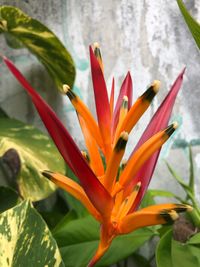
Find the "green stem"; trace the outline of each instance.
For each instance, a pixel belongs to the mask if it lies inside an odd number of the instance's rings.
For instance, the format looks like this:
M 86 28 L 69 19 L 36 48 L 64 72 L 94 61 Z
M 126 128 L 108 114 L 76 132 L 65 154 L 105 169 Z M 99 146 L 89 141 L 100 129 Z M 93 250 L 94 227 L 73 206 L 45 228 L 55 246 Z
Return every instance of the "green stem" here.
M 200 228 L 200 215 L 195 208 L 193 211 L 189 213 L 189 215 L 191 218 L 196 227 Z

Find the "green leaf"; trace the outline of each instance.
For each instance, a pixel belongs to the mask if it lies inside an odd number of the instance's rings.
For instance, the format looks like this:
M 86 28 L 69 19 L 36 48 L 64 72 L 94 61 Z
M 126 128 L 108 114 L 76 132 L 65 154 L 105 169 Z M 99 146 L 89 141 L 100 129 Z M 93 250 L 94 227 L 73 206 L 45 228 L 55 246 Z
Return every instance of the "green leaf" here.
M 176 172 L 167 161 L 166 163 L 167 167 L 171 174 L 176 180 L 183 188 L 186 192 L 190 192 L 191 194 L 191 190 L 190 188 L 184 181 Z
M 170 230 L 161 238 L 158 244 L 156 252 L 156 257 L 157 267 L 179 267 L 177 266 L 186 267 L 195 267 L 200 266 L 200 234 L 197 234 L 190 239 L 187 243 L 181 243 L 177 241 L 172 238 L 172 230 Z
M 199 49 L 200 49 L 200 24 L 190 15 L 182 1 L 183 0 L 177 0 L 178 5 L 188 27 Z
M 181 266 L 183 265 L 179 265 L 173 266 L 171 258 L 171 245 L 172 235 L 172 231 L 171 229 L 163 235 L 158 244 L 156 250 L 156 259 L 157 267 L 176 267 Z
M 192 246 L 194 245 L 183 244 L 174 240 L 172 240 L 172 258 L 173 266 L 190 267 L 195 267 L 200 266 L 200 247 Z
M 158 190 L 150 189 L 149 191 L 148 189 L 149 193 L 153 199 L 156 197 L 161 197 L 170 198 L 174 198 L 178 200 L 179 202 L 184 203 L 185 203 L 183 199 L 171 192 L 163 190 Z M 155 205 L 155 200 L 154 203 Z
M 97 248 L 99 240 L 99 234 L 100 226 L 92 217 L 88 216 L 87 217 L 75 220 L 71 220 L 63 223 L 59 226 L 53 231 L 53 235 L 57 242 L 60 249 L 63 260 L 67 267 L 85 267 L 90 260 L 94 254 Z M 144 228 L 136 231 L 128 235 L 123 235 L 116 238 L 107 252 L 99 262 L 96 266 L 108 266 L 121 260 L 125 258 L 131 254 L 155 234 L 148 228 Z
M 55 147 L 53 143 L 47 136 L 37 129 L 32 126 L 23 123 L 16 120 L 10 119 L 6 119 L 0 118 L 0 156 L 8 150 L 8 149 L 13 148 L 17 151 L 20 157 L 21 163 L 21 170 L 17 181 L 20 193 L 23 197 L 36 201 L 45 198 L 55 191 L 56 188 L 54 184 L 50 182 L 41 175 L 41 171 L 46 170 L 50 170 L 59 172 L 64 173 L 65 169 L 65 165 L 63 160 Z
M 72 88 L 75 77 L 75 69 L 73 61 L 69 53 L 54 33 L 41 23 L 24 13 L 20 9 L 10 6 L 0 6 L 0 33 L 5 33 L 8 41 L 11 46 L 12 43 L 12 47 L 18 48 L 22 45 L 27 48 L 28 48 L 30 52 L 34 54 L 38 59 L 46 68 L 59 90 L 62 91 L 62 84 L 68 84 Z
M 48 266 L 57 267 L 64 267 L 57 245 L 45 223 L 38 213 L 34 209 L 29 202 L 23 202 L 16 207 L 5 212 L 0 215 L 0 266 L 8 267 L 12 266 L 13 267 L 35 266 L 40 267 Z
M 145 194 L 143 199 L 142 200 L 140 207 L 140 208 L 144 208 L 152 205 L 155 205 L 155 201 L 151 193 L 151 190 L 148 190 Z
M 177 196 L 173 193 L 168 191 L 163 190 L 151 189 L 149 190 L 148 190 L 152 197 L 165 197 L 174 198 Z
M 11 188 L 0 186 L 0 213 L 1 213 L 13 207 L 19 202 L 19 198 L 18 193 Z
M 200 232 L 191 237 L 187 243 L 188 244 L 196 245 L 200 246 Z
M 189 145 L 189 160 L 190 164 L 189 169 L 190 176 L 189 181 L 189 187 L 190 187 L 193 194 L 194 194 L 194 164 L 193 160 L 192 151 L 191 147 Z

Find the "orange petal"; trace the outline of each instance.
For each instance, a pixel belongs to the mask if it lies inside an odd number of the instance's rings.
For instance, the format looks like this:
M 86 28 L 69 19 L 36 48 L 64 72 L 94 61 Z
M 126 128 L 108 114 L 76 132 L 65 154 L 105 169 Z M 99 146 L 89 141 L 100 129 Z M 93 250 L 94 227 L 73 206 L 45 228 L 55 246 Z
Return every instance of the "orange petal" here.
M 97 220 L 101 221 L 101 217 L 99 213 L 92 204 L 85 193 L 81 186 L 77 183 L 71 179 L 61 174 L 52 172 L 50 171 L 45 171 L 41 173 L 51 181 L 55 183 L 55 184 L 63 189 L 80 201 L 87 209 Z
M 192 209 L 189 205 L 179 204 L 160 204 L 158 205 L 150 206 L 128 215 L 127 216 L 123 218 L 119 224 L 119 232 L 122 234 L 126 234 L 131 232 L 139 228 L 146 227 L 144 226 L 149 226 L 161 224 L 171 223 L 176 220 L 179 216 L 178 213 L 181 212 L 187 211 L 191 211 Z
M 125 199 L 121 205 L 117 215 L 118 221 L 121 218 L 125 217 L 128 213 L 130 209 L 138 194 L 141 187 L 141 183 L 139 182 L 134 188 L 132 193 Z
M 86 146 L 89 154 L 90 162 L 90 166 L 94 172 L 98 177 L 104 175 L 104 168 L 100 154 L 95 140 L 88 129 L 86 124 L 82 117 L 79 114 L 79 120 L 80 124 L 84 137 Z
M 112 153 L 108 163 L 107 166 L 105 174 L 104 183 L 105 188 L 110 192 L 111 191 L 117 175 L 121 160 L 124 154 L 127 141 L 128 141 L 128 135 L 126 132 L 122 132 L 118 140 Z
M 117 139 L 115 139 L 119 136 L 121 129 L 121 127 L 124 121 L 128 111 L 128 98 L 129 97 L 125 96 L 124 95 L 122 105 L 120 109 L 119 119 L 116 130 L 115 134 L 114 141 L 113 143 L 115 144 Z
M 104 150 L 104 147 L 102 138 L 97 124 L 92 115 L 90 111 L 80 98 L 70 89 L 68 85 L 63 85 L 63 89 L 66 94 L 69 98 L 72 104 L 76 110 L 81 116 L 84 120 L 87 127 L 93 137 L 94 138 L 101 149 Z
M 177 123 L 174 123 L 164 130 L 159 132 L 153 136 L 140 147 L 132 156 L 129 160 L 125 168 L 120 177 L 119 182 L 116 186 L 115 190 L 118 190 L 117 187 L 120 189 L 120 185 L 123 188 L 130 183 L 132 179 L 140 168 L 149 157 L 166 142 L 171 135 L 175 130 L 177 127 Z
M 107 224 L 109 225 L 103 225 L 101 226 L 100 239 L 99 245 L 97 250 L 95 254 L 91 260 L 87 267 L 91 267 L 95 266 L 95 265 L 102 257 L 109 248 L 111 244 L 114 237 L 116 236 L 114 232 L 112 230 L 111 231 L 112 225 Z M 111 228 L 108 227 L 110 227 L 111 225 Z
M 151 86 L 147 89 L 143 95 L 138 98 L 138 99 L 130 109 L 125 118 L 121 126 L 118 130 L 118 134 L 123 131 L 127 131 L 129 133 L 138 121 L 140 118 L 150 105 L 154 97 L 158 91 L 159 89 L 160 84 L 159 81 L 154 81 Z M 118 138 L 118 135 L 116 135 L 115 139 Z

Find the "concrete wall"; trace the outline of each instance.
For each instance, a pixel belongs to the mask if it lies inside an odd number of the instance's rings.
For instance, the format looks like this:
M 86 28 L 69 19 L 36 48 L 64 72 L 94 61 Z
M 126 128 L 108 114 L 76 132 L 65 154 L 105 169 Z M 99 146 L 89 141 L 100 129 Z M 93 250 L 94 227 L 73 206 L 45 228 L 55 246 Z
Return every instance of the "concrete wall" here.
M 15 5 L 33 17 L 38 19 L 54 31 L 63 42 L 71 53 L 76 63 L 77 73 L 75 87 L 89 107 L 94 110 L 90 77 L 90 71 L 88 57 L 88 45 L 97 40 L 101 44 L 105 67 L 105 75 L 110 89 L 111 80 L 114 75 L 118 89 L 127 71 L 130 70 L 134 80 L 134 99 L 142 93 L 150 82 L 155 79 L 161 80 L 162 84 L 161 90 L 150 110 L 139 123 L 131 137 L 131 141 L 127 151 L 127 155 L 132 149 L 134 144 L 152 115 L 166 94 L 174 80 L 185 65 L 187 68 L 183 88 L 177 100 L 174 110 L 174 118 L 182 122 L 182 126 L 176 136 L 175 141 L 182 139 L 198 144 L 200 133 L 199 115 L 200 111 L 200 81 L 199 77 L 200 67 L 199 52 L 185 24 L 175 1 L 167 0 L 142 0 L 138 1 L 124 0 L 98 0 L 94 1 L 80 0 L 48 0 L 28 1 L 0 0 L 0 4 Z M 67 100 L 59 95 L 45 70 L 36 59 L 25 50 L 11 50 L 6 44 L 1 35 L 0 52 L 13 59 L 35 88 L 39 89 L 57 111 L 78 143 L 83 146 L 82 139 L 79 128 L 74 122 L 75 114 Z M 36 126 L 43 127 L 30 101 L 20 87 L 3 66 L 1 66 L 0 95 L 0 106 L 6 110 L 9 115 L 36 125 Z M 170 177 L 163 162 L 160 161 L 152 186 L 166 188 L 166 182 L 171 189 L 179 192 L 179 189 Z M 168 158 L 180 171 L 187 179 L 187 159 L 184 151 L 174 149 Z M 184 1 L 192 15 L 200 20 L 200 0 L 186 0 Z M 194 149 L 196 162 L 200 168 L 200 155 L 198 145 Z M 161 157 L 166 158 L 169 151 L 170 143 L 168 143 Z

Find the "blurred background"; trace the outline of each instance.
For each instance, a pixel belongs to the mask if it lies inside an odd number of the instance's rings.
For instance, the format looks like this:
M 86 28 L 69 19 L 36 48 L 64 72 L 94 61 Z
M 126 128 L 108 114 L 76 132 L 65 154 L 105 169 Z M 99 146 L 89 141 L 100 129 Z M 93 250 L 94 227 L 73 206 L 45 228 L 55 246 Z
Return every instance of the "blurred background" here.
M 161 1 L 153 0 L 149 1 L 145 0 L 138 1 L 124 0 L 98 0 L 94 1 L 80 0 L 37 0 L 33 1 L 25 0 L 18 1 L 10 0 L 0 0 L 0 5 L 10 5 L 18 7 L 34 18 L 39 20 L 54 32 L 60 39 L 71 54 L 76 65 L 76 77 L 74 89 L 94 112 L 93 99 L 90 71 L 88 46 L 95 41 L 100 42 L 105 68 L 105 75 L 110 92 L 113 75 L 116 80 L 116 90 L 118 91 L 128 69 L 131 73 L 134 87 L 133 100 L 138 97 L 154 79 L 160 80 L 162 84 L 160 91 L 153 103 L 133 132 L 127 150 L 127 155 L 130 153 L 149 120 L 167 93 L 176 78 L 183 68 L 187 68 L 182 88 L 177 99 L 173 114 L 172 120 L 177 120 L 181 125 L 175 136 L 167 143 L 162 151 L 159 163 L 150 187 L 166 188 L 166 184 L 172 191 L 181 192 L 176 183 L 170 176 L 162 159 L 167 159 L 186 179 L 188 174 L 188 161 L 185 148 L 188 143 L 192 144 L 198 173 L 200 166 L 200 125 L 199 121 L 200 107 L 200 81 L 199 77 L 200 69 L 199 51 L 184 21 L 176 2 L 169 0 Z M 14 50 L 8 47 L 2 34 L 0 37 L 0 52 L 13 60 L 30 82 L 48 101 L 65 124 L 78 144 L 83 148 L 83 139 L 76 119 L 76 115 L 68 100 L 57 92 L 54 84 L 44 68 L 26 49 Z M 8 115 L 34 125 L 44 130 L 42 123 L 27 95 L 3 65 L 1 64 L 0 71 L 1 75 L 0 84 L 0 107 L 6 111 Z M 200 21 L 200 0 L 186 0 L 184 2 L 189 11 L 196 19 Z M 197 190 L 200 194 L 200 187 L 196 185 Z

